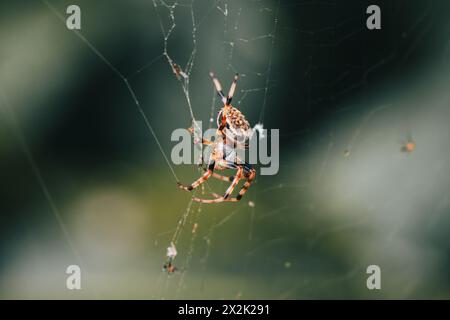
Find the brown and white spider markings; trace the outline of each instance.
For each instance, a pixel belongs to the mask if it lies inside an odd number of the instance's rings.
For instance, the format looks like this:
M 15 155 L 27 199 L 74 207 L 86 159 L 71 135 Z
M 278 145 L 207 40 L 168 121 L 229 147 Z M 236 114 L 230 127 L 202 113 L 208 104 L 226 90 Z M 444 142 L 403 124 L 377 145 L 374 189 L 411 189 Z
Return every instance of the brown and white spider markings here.
M 223 197 L 213 193 L 214 199 L 202 199 L 194 197 L 192 200 L 203 203 L 236 202 L 240 200 L 250 186 L 256 175 L 255 169 L 248 163 L 239 158 L 236 151 L 238 148 L 242 149 L 248 147 L 246 142 L 252 136 L 252 129 L 242 113 L 231 105 L 232 98 L 236 88 L 238 77 L 237 73 L 235 76 L 227 96 L 225 96 L 220 83 L 211 71 L 210 75 L 217 91 L 224 105 L 218 113 L 217 122 L 218 127 L 215 141 L 213 142 L 205 139 L 201 139 L 203 144 L 211 146 L 212 151 L 210 155 L 206 172 L 198 179 L 190 185 L 184 185 L 178 182 L 178 186 L 183 190 L 191 191 L 209 179 L 211 176 L 220 180 L 231 182 Z M 225 176 L 214 172 L 226 169 L 232 169 L 237 170 L 235 176 Z M 239 182 L 242 179 L 246 180 L 244 184 L 236 197 L 230 197 L 233 191 Z

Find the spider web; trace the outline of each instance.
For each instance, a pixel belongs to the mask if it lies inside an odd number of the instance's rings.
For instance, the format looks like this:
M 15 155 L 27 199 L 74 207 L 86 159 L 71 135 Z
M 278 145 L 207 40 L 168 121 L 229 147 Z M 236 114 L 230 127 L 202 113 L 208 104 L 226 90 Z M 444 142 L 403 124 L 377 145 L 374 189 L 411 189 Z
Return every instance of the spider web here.
M 216 1 L 208 11 L 217 10 L 223 15 L 223 43 L 221 53 L 225 60 L 224 66 L 226 70 L 231 70 L 235 73 L 239 73 L 233 63 L 233 55 L 237 41 L 247 44 L 255 41 L 270 40 L 270 46 L 266 68 L 254 74 L 264 80 L 264 87 L 247 89 L 241 89 L 242 97 L 237 101 L 237 106 L 241 105 L 248 93 L 263 93 L 262 106 L 260 110 L 259 122 L 263 121 L 266 107 L 272 68 L 272 61 L 278 22 L 279 1 L 275 9 L 266 6 L 261 2 L 257 4 L 260 12 L 266 11 L 270 13 L 269 18 L 273 20 L 271 33 L 261 35 L 257 35 L 247 39 L 239 38 L 239 25 L 243 9 L 239 7 L 231 9 L 229 2 Z M 189 5 L 176 1 L 170 4 L 164 1 L 153 0 L 153 3 L 157 13 L 164 42 L 164 55 L 170 67 L 177 65 L 169 52 L 168 48 L 172 33 L 176 27 L 175 11 L 180 7 L 189 7 L 192 24 L 192 49 L 187 62 L 182 69 L 182 76 L 177 75 L 183 91 L 193 124 L 196 120 L 192 106 L 189 89 L 190 77 L 196 60 L 197 46 L 197 30 L 204 19 L 197 19 L 194 8 L 194 0 Z M 217 222 L 214 219 L 203 239 L 206 246 L 202 269 L 205 273 L 211 250 L 211 243 L 215 229 L 224 224 L 240 210 L 236 209 Z M 176 245 L 181 236 L 181 232 L 192 210 L 192 199 L 179 221 L 170 243 Z M 189 268 L 195 246 L 198 231 L 193 229 L 190 236 L 189 247 L 182 268 Z M 163 299 L 168 291 L 168 278 L 164 277 L 162 285 L 160 276 L 156 288 L 162 287 L 156 296 Z M 187 271 L 183 271 L 175 291 L 175 298 L 179 298 L 181 291 L 186 290 L 185 281 Z M 213 124 L 216 109 L 216 94 L 214 88 L 209 120 L 209 129 Z M 191 220 L 190 226 L 197 228 L 203 205 L 199 203 L 195 218 Z M 254 215 L 254 209 L 252 204 L 251 215 L 251 225 L 248 237 L 251 241 Z M 202 194 L 205 195 L 205 185 L 210 193 L 211 189 L 207 181 L 201 188 Z M 167 16 L 168 24 L 164 25 L 163 19 L 164 11 Z M 248 77 L 248 73 L 240 73 L 241 77 Z M 202 280 L 202 287 L 205 287 L 205 280 Z M 231 28 L 234 34 L 230 36 Z
M 196 121 L 191 100 L 190 85 L 191 75 L 196 61 L 197 47 L 197 31 L 204 19 L 214 11 L 219 12 L 223 20 L 223 46 L 221 51 L 225 61 L 223 68 L 237 72 L 237 68 L 233 64 L 234 45 L 237 41 L 247 45 L 257 42 L 268 41 L 269 46 L 265 68 L 256 72 L 247 71 L 241 74 L 242 78 L 254 76 L 261 79 L 262 86 L 255 88 L 241 89 L 242 97 L 236 102 L 239 107 L 248 95 L 262 94 L 262 105 L 259 111 L 259 119 L 261 123 L 264 119 L 270 84 L 270 79 L 272 68 L 272 60 L 277 30 L 279 2 L 272 8 L 259 1 L 250 2 L 250 6 L 262 13 L 266 14 L 271 22 L 270 32 L 266 34 L 259 34 L 245 38 L 238 37 L 240 20 L 242 15 L 243 7 L 237 7 L 230 11 L 228 2 L 217 1 L 209 8 L 203 18 L 197 18 L 195 11 L 195 1 L 189 2 L 167 2 L 154 0 L 153 5 L 157 15 L 163 41 L 163 52 L 152 59 L 147 63 L 127 76 L 109 61 L 97 47 L 84 36 L 82 32 L 74 31 L 80 40 L 85 43 L 94 54 L 112 71 L 122 80 L 147 128 L 157 145 L 174 179 L 179 181 L 176 173 L 149 119 L 144 111 L 132 85 L 132 81 L 143 73 L 148 72 L 151 67 L 162 58 L 166 59 L 171 71 L 177 76 L 192 122 Z M 169 49 L 172 36 L 176 29 L 176 12 L 180 9 L 186 11 L 191 21 L 191 49 L 186 63 L 182 64 L 174 59 Z M 179 220 L 169 243 L 177 245 L 186 227 L 196 225 L 202 211 L 201 204 L 195 210 L 191 199 Z M 183 271 L 176 287 L 175 298 L 185 289 L 184 281 L 195 246 L 197 232 L 192 231 L 187 240 L 183 240 L 189 243 L 182 265 Z M 211 241 L 214 230 L 224 224 L 240 210 L 236 209 L 216 223 L 214 219 L 203 240 L 206 245 L 205 254 L 203 261 L 205 271 L 211 249 Z M 155 298 L 166 298 L 169 282 L 168 276 L 160 275 L 155 288 L 159 288 Z M 216 112 L 220 107 L 216 105 L 216 95 L 213 89 L 212 94 L 209 122 L 209 128 L 213 125 L 213 119 Z M 64 18 L 49 1 L 42 1 L 62 22 Z M 251 226 L 253 224 L 255 210 L 251 208 Z M 180 75 L 174 70 L 179 63 L 181 66 Z M 251 227 L 248 237 L 251 241 L 253 231 Z M 230 29 L 235 33 L 234 37 L 229 35 Z M 201 192 L 205 195 L 205 186 L 202 186 Z M 211 192 L 211 187 L 206 183 L 207 190 Z M 234 19 L 229 19 L 232 12 Z M 235 20 L 231 26 L 230 20 Z M 193 218 L 193 209 L 196 213 Z
M 403 116 L 405 99 L 392 94 L 376 95 L 384 86 L 375 84 L 378 77 L 393 67 L 402 70 L 412 61 L 427 37 L 434 35 L 433 22 L 434 12 L 430 3 L 419 5 L 391 36 L 385 50 L 376 36 L 369 37 L 365 28 L 365 4 L 354 3 L 341 10 L 340 1 L 268 1 L 260 0 L 238 1 L 172 1 L 152 0 L 139 5 L 152 24 L 143 33 L 161 46 L 145 52 L 146 60 L 138 59 L 125 65 L 110 58 L 112 50 L 100 41 L 94 41 L 82 31 L 75 33 L 82 42 L 118 80 L 128 96 L 123 113 L 137 112 L 134 125 L 144 128 L 156 145 L 160 169 L 168 181 L 157 180 L 168 196 L 177 193 L 176 204 L 167 204 L 163 213 L 170 217 L 159 224 L 159 234 L 153 235 L 147 246 L 152 255 L 148 260 L 147 288 L 142 296 L 158 299 L 185 298 L 243 298 L 364 297 L 365 267 L 370 263 L 383 264 L 393 271 L 387 277 L 393 279 L 402 273 L 401 266 L 419 263 L 408 275 L 422 276 L 427 265 L 419 261 L 428 247 L 415 246 L 408 242 L 408 230 L 402 223 L 418 215 L 408 215 L 407 210 L 415 212 L 411 207 L 398 205 L 408 201 L 404 192 L 398 201 L 378 189 L 364 188 L 377 178 L 363 173 L 372 171 L 364 163 L 374 166 L 382 159 L 372 152 L 373 145 L 383 145 L 375 149 L 385 155 L 392 151 L 391 162 L 404 164 L 404 155 L 398 152 L 402 141 L 422 134 L 422 145 L 426 145 L 430 138 L 414 115 L 421 112 L 420 106 L 413 107 L 409 116 Z M 275 176 L 259 176 L 241 202 L 236 205 L 213 206 L 194 203 L 188 194 L 179 195 L 175 181 L 190 182 L 203 172 L 194 166 L 174 166 L 169 159 L 169 133 L 175 128 L 189 126 L 193 120 L 205 120 L 212 128 L 220 102 L 208 77 L 209 70 L 214 71 L 226 89 L 236 71 L 241 75 L 234 101 L 253 125 L 260 122 L 265 128 L 281 128 L 280 173 Z M 91 270 L 89 261 L 73 240 L 52 192 L 33 156 L 23 133 L 18 131 L 22 146 L 38 181 L 66 239 L 78 261 Z M 438 192 L 424 201 L 433 211 L 429 232 L 433 231 L 448 207 L 447 192 Z M 384 296 L 414 297 L 423 284 L 409 283 L 400 277 L 396 288 Z M 179 252 L 174 262 L 179 271 L 169 276 L 159 270 L 165 261 L 165 250 L 172 242 Z M 227 183 L 207 182 L 192 195 L 206 197 L 225 188 Z M 389 27 L 389 17 L 408 9 L 406 3 L 384 5 Z M 48 11 L 65 23 L 64 12 L 51 1 L 43 1 Z M 404 251 L 402 263 L 388 263 L 389 256 Z M 375 203 L 370 191 L 383 195 L 384 204 Z M 160 78 L 167 91 L 154 89 Z M 368 54 L 364 47 L 374 48 L 380 52 Z M 434 176 L 439 177 L 446 168 L 443 164 Z M 418 192 L 411 183 L 404 188 Z M 405 177 L 408 171 L 397 165 Z M 147 97 L 147 89 L 157 96 Z M 394 142 L 380 144 L 386 138 Z M 436 105 L 433 110 L 444 112 Z M 354 52 L 347 54 L 349 45 Z M 397 214 L 390 217 L 394 207 Z M 445 186 L 446 179 L 438 183 Z

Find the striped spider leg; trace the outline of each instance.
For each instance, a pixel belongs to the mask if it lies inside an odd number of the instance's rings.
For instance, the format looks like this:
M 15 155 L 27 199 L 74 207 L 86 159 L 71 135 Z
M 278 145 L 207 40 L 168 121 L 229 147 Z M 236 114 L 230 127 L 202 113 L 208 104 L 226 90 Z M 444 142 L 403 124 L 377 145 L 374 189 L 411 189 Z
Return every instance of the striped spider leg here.
M 205 203 L 233 202 L 241 200 L 253 181 L 256 175 L 256 171 L 248 164 L 244 165 L 237 165 L 236 163 L 223 160 L 220 163 L 220 169 L 237 169 L 236 175 L 233 177 L 228 177 L 217 175 L 221 177 L 228 180 L 234 178 L 223 196 L 219 196 L 214 193 L 215 199 L 203 199 L 194 197 L 193 200 L 198 202 Z M 217 167 L 214 161 L 209 164 L 207 171 L 200 178 L 195 181 L 190 185 L 186 186 L 179 183 L 178 184 L 180 188 L 189 191 L 191 191 L 196 188 L 209 179 L 213 175 L 214 171 Z M 230 196 L 241 179 L 245 179 L 246 181 L 236 197 L 232 197 Z
M 250 186 L 256 175 L 255 169 L 249 164 L 243 161 L 236 156 L 236 152 L 230 146 L 224 145 L 221 143 L 214 143 L 214 148 L 211 154 L 207 170 L 202 176 L 190 185 L 186 186 L 178 183 L 179 187 L 184 190 L 191 191 L 206 181 L 212 176 L 214 176 L 215 170 L 219 170 L 232 169 L 237 170 L 235 176 L 228 177 L 217 174 L 215 178 L 225 181 L 231 181 L 230 185 L 223 196 L 221 197 L 215 194 L 214 193 L 215 199 L 202 199 L 194 197 L 192 200 L 203 203 L 217 203 L 226 201 L 231 202 L 237 202 L 242 198 Z M 232 199 L 231 194 L 241 179 L 245 179 L 246 181 L 236 197 Z
M 248 166 L 241 165 L 237 165 L 237 172 L 231 184 L 228 188 L 225 193 L 222 197 L 214 193 L 212 194 L 216 199 L 202 199 L 194 197 L 193 200 L 198 202 L 205 203 L 235 202 L 240 201 L 244 195 L 247 191 L 254 179 L 256 175 L 256 171 L 252 168 Z M 230 197 L 233 191 L 241 179 L 245 179 L 246 181 L 236 197 Z M 236 163 L 229 163 L 230 167 L 236 167 Z

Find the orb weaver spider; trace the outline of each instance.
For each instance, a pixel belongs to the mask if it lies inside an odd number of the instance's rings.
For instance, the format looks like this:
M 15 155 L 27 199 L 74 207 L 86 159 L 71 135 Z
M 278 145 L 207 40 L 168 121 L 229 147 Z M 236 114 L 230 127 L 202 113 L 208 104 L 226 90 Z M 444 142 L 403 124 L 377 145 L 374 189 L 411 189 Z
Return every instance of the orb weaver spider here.
M 202 199 L 194 197 L 193 200 L 198 202 L 205 203 L 236 202 L 241 200 L 256 176 L 256 171 L 251 165 L 238 157 L 236 150 L 238 148 L 242 149 L 247 147 L 246 141 L 249 140 L 252 134 L 252 130 L 244 115 L 237 109 L 230 104 L 237 86 L 238 74 L 236 74 L 230 88 L 227 96 L 224 95 L 221 85 L 219 81 L 211 71 L 210 75 L 216 90 L 224 105 L 218 113 L 217 122 L 218 127 L 215 141 L 213 142 L 206 139 L 202 139 L 202 144 L 211 146 L 212 150 L 210 154 L 206 171 L 201 177 L 189 185 L 184 185 L 179 182 L 177 183 L 180 188 L 187 191 L 191 191 L 199 186 L 211 177 L 231 183 L 223 196 L 212 193 L 215 199 Z M 234 176 L 225 176 L 214 172 L 226 169 L 238 170 Z M 236 197 L 230 197 L 233 191 L 239 182 L 244 179 L 246 180 L 244 184 Z M 193 133 L 193 127 L 189 130 Z

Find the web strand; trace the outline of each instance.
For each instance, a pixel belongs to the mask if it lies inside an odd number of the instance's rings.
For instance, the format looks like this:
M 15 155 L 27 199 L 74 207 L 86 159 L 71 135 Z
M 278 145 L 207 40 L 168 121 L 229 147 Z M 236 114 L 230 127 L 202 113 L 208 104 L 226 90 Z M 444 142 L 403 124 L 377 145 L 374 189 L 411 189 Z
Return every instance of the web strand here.
M 259 122 L 262 123 L 264 119 L 266 106 L 270 81 L 270 77 L 272 69 L 272 63 L 275 44 L 275 40 L 277 31 L 278 23 L 278 17 L 280 5 L 280 0 L 278 2 L 276 11 L 274 19 L 274 25 L 273 30 L 270 35 L 271 39 L 271 47 L 269 55 L 269 60 L 267 69 L 266 73 L 266 79 L 264 91 L 264 96 L 259 119 Z
M 179 181 L 179 180 L 166 154 L 163 149 L 159 140 L 149 120 L 141 106 L 136 96 L 134 91 L 130 85 L 127 78 L 123 74 L 100 53 L 93 44 L 84 37 L 83 34 L 76 30 L 73 30 L 76 35 L 113 71 L 125 84 L 129 92 L 133 99 L 135 105 L 143 119 L 145 123 L 147 128 L 150 132 L 153 137 L 175 180 L 175 181 Z M 63 16 L 46 0 L 41 1 L 64 23 L 65 21 Z
M 65 223 L 57 206 L 56 205 L 39 168 L 36 162 L 23 132 L 13 109 L 8 102 L 4 92 L 0 88 L 0 95 L 4 105 L 10 116 L 13 128 L 23 152 L 42 191 L 49 206 L 68 245 L 73 254 L 78 261 L 83 265 L 82 259 L 68 231 Z

